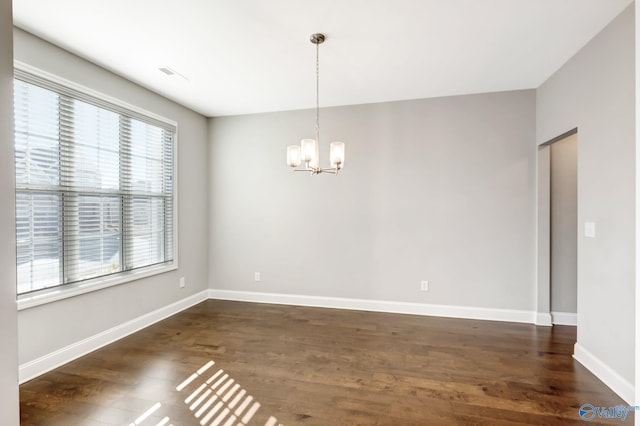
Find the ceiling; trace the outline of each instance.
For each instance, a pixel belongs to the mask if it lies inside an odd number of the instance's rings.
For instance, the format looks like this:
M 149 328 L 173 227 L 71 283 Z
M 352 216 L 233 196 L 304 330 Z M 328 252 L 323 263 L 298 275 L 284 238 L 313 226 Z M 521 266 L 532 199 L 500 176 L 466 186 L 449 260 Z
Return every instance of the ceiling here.
M 356 104 L 519 89 L 536 88 L 634 0 L 269 0 L 14 0 L 14 21 L 17 26 L 207 116 L 216 116 L 308 108 L 315 107 L 315 46 L 309 42 L 310 33 L 323 32 L 328 37 L 320 49 L 321 106 Z M 159 67 L 168 67 L 179 73 L 171 77 L 159 71 Z

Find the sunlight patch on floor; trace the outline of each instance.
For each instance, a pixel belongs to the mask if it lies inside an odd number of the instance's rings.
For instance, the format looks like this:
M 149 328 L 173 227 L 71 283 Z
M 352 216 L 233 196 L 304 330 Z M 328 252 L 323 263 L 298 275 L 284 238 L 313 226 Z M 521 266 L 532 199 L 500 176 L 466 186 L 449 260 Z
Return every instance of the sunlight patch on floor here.
M 161 403 L 157 402 L 159 403 L 156 403 L 141 415 L 133 422 L 128 425 L 130 426 L 136 426 L 140 425 L 149 417 L 161 407 Z M 169 420 L 169 418 L 164 418 L 159 424 L 158 422 L 158 426 L 162 426 L 166 424 Z
M 200 420 L 200 426 L 244 426 L 249 424 L 261 407 L 260 403 L 254 400 L 253 396 L 248 394 L 246 390 L 223 370 L 219 369 L 206 379 L 204 374 L 216 363 L 211 360 L 187 378 L 176 387 L 176 391 L 182 391 L 189 387 L 196 386 L 201 380 L 205 380 L 185 398 L 184 402 L 189 405 L 190 411 L 194 412 L 194 416 Z M 265 426 L 274 426 L 279 425 L 276 418 L 272 416 L 266 421 Z
M 216 364 L 212 359 L 174 388 L 179 392 L 187 392 L 193 389 L 185 398 L 184 402 L 202 426 L 247 426 L 254 418 L 260 408 L 261 404 L 227 373 L 219 369 L 209 376 L 204 374 Z M 144 423 L 149 424 L 156 421 L 158 417 L 154 420 L 150 418 L 163 405 L 157 402 L 128 426 L 138 426 Z M 170 426 L 170 416 L 166 416 L 156 423 L 156 426 Z M 265 426 L 283 426 L 272 416 L 266 421 Z

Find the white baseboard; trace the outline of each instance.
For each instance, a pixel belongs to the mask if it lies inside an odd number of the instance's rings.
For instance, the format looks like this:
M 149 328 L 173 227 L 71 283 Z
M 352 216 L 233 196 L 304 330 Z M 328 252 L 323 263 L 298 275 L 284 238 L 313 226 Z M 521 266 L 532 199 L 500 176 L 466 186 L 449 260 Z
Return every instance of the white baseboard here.
M 209 292 L 206 290 L 201 292 L 114 327 L 48 354 L 19 366 L 19 384 L 24 383 L 36 377 L 71 361 L 142 329 L 203 301 L 207 300 Z
M 536 313 L 536 317 L 535 324 L 538 326 L 553 326 L 551 314 L 549 313 L 538 312 Z
M 628 404 L 633 405 L 635 394 L 634 385 L 626 380 L 602 361 L 578 343 L 574 344 L 574 353 L 573 357 L 606 385 L 623 399 Z
M 535 323 L 535 312 L 528 311 L 458 306 L 372 300 L 284 294 L 209 289 L 209 298 L 214 299 L 277 304 L 357 310 L 445 317 L 525 323 Z
M 577 326 L 577 313 L 557 312 L 551 312 L 552 319 L 553 325 L 558 325 Z

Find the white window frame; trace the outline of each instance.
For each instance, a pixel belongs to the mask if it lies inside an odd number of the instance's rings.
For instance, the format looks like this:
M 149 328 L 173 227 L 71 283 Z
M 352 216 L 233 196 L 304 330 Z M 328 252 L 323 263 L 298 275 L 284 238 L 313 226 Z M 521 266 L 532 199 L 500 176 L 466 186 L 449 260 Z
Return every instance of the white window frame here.
M 176 129 L 173 139 L 173 246 L 174 254 L 172 262 L 165 264 L 120 272 L 116 274 L 86 280 L 81 282 L 53 287 L 17 296 L 17 309 L 21 310 L 53 302 L 91 292 L 176 270 L 179 266 L 178 205 L 179 201 L 178 164 L 178 123 L 167 118 L 74 82 L 19 61 L 14 61 L 14 68 L 21 71 L 90 96 L 114 105 L 165 123 L 172 126 Z

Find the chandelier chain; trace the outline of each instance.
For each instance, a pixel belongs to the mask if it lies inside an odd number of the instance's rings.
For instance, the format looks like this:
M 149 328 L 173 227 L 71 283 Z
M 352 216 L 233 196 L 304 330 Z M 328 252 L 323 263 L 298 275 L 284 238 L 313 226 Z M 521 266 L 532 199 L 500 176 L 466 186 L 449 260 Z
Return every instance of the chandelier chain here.
M 318 146 L 320 142 L 319 137 L 319 44 L 321 43 L 316 43 L 316 138 Z

